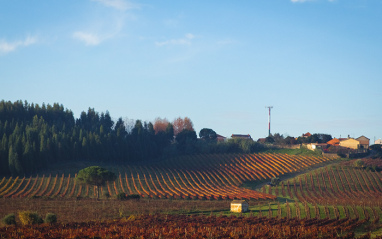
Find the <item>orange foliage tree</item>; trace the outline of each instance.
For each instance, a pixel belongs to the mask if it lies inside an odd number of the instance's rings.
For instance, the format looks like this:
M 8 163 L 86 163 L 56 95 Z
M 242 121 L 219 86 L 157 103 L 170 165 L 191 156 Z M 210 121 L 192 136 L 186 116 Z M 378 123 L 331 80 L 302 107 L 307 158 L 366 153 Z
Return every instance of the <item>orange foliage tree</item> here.
M 159 117 L 155 119 L 154 125 L 153 127 L 155 131 L 155 135 L 156 134 L 159 132 L 165 132 L 167 127 L 168 127 L 169 122 L 170 123 L 166 118 L 163 119 Z
M 174 135 L 176 135 L 182 131 L 182 130 L 186 129 L 192 131 L 194 131 L 193 124 L 190 118 L 186 117 L 183 120 L 180 116 L 173 121 Z

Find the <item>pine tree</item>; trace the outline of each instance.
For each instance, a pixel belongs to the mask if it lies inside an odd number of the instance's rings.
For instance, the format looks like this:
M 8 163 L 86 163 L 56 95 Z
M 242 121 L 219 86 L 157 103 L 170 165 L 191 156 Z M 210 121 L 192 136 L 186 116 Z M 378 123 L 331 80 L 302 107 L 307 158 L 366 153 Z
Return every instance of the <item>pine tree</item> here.
M 0 174 L 8 174 L 10 173 L 8 165 L 9 165 L 8 160 L 8 139 L 5 133 L 4 133 L 1 141 L 0 148 Z
M 25 172 L 29 172 L 33 171 L 34 161 L 32 149 L 32 145 L 31 145 L 30 141 L 26 141 L 26 143 L 24 145 L 24 151 L 22 157 L 23 164 L 25 167 Z
M 9 163 L 9 167 L 10 171 L 13 175 L 22 174 L 24 173 L 21 163 L 19 159 L 19 157 L 18 153 L 14 150 L 13 146 L 10 146 L 9 151 L 9 155 L 8 159 Z

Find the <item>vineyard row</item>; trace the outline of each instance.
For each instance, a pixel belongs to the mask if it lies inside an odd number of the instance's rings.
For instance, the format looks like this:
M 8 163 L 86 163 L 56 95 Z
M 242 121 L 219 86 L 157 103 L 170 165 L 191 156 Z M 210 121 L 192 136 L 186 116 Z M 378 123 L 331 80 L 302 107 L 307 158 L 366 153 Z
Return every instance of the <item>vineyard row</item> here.
M 212 199 L 229 199 L 240 198 L 262 200 L 275 199 L 275 196 L 260 192 L 239 187 L 243 182 L 269 179 L 283 174 L 296 172 L 313 165 L 324 162 L 329 159 L 321 157 L 307 157 L 276 154 L 224 154 L 222 155 L 193 155 L 169 160 L 155 166 L 133 166 L 119 167 L 117 180 L 101 188 L 101 195 L 115 196 L 120 193 L 131 194 L 138 194 L 142 197 L 153 198 Z M 76 175 L 57 175 L 49 176 L 22 178 L 3 178 L 0 183 L 0 197 L 10 198 L 19 197 L 92 197 L 97 193 L 93 186 L 77 185 L 74 179 Z

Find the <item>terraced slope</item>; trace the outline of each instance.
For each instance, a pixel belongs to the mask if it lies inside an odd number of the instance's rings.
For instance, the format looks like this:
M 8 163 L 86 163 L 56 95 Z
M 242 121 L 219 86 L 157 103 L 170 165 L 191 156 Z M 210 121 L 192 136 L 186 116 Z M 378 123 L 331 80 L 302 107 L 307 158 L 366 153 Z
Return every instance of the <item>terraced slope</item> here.
M 262 200 L 275 199 L 277 196 L 240 187 L 243 182 L 250 181 L 263 180 L 289 173 L 295 173 L 317 164 L 331 160 L 323 157 L 312 157 L 262 153 L 264 154 L 217 154 L 185 156 L 170 159 L 154 165 L 126 166 L 110 169 L 116 172 L 118 177 L 115 182 L 111 182 L 101 189 L 103 195 L 114 196 L 120 193 L 131 194 L 137 194 L 145 198 L 172 198 L 195 199 L 229 199 L 240 198 Z M 0 197 L 92 197 L 96 194 L 94 188 L 77 184 L 74 179 L 76 175 L 63 175 L 39 175 L 27 178 L 3 178 L 0 182 Z
M 283 181 L 279 186 L 270 188 L 264 187 L 259 191 L 264 193 L 268 193 L 279 197 L 283 197 L 302 202 L 306 202 L 311 204 L 332 205 L 364 205 L 382 207 L 382 172 L 373 172 L 360 169 L 356 169 L 352 167 L 336 166 L 324 167 L 296 177 L 287 181 Z

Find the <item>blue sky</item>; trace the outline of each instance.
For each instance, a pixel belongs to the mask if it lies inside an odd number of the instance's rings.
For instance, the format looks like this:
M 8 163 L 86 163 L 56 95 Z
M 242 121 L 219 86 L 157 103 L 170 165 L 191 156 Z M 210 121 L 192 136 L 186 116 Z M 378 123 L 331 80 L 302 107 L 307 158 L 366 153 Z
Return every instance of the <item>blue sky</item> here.
M 196 132 L 203 128 L 212 128 L 219 134 L 228 137 L 232 134 L 251 134 L 254 139 L 268 135 L 268 112 L 265 106 L 272 106 L 271 132 L 297 137 L 305 132 L 330 134 L 334 137 L 359 136 L 364 135 L 372 140 L 382 137 L 382 107 L 380 102 L 382 86 L 382 0 L 241 0 L 179 1 L 81 0 L 51 1 L 2 0 L 0 6 L 0 98 L 7 101 L 26 100 L 30 103 L 51 104 L 58 102 L 74 112 L 75 117 L 90 107 L 99 112 L 109 111 L 113 118 L 123 117 L 135 120 L 152 121 L 157 117 L 166 118 L 171 121 L 179 116 L 192 118 Z

